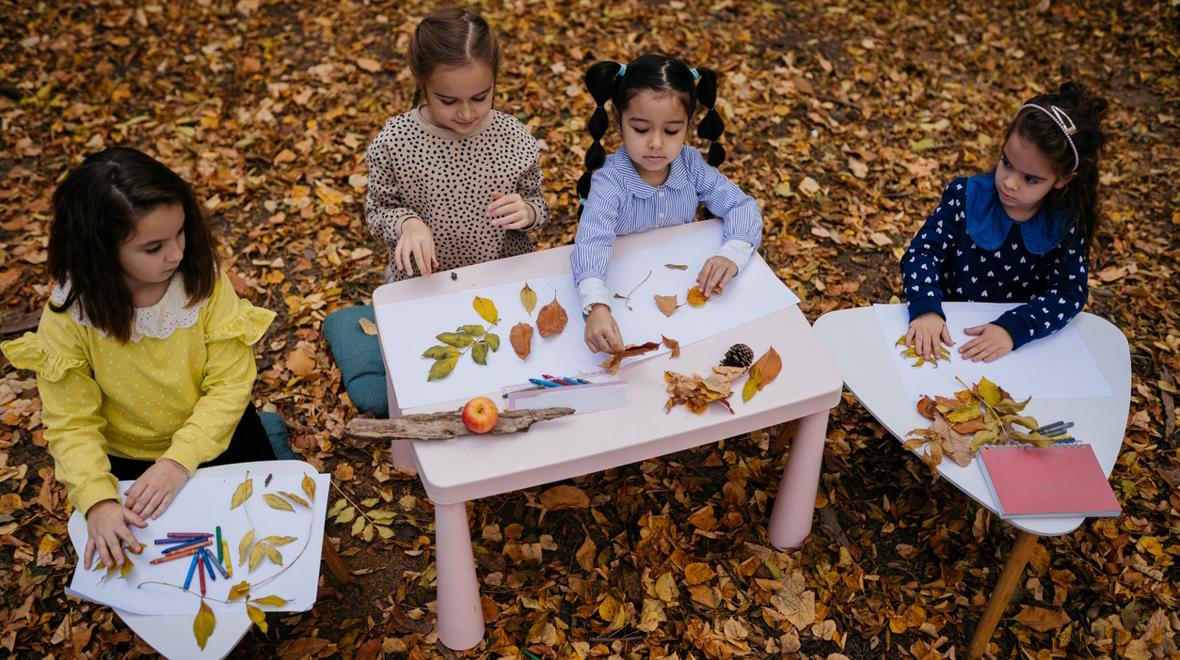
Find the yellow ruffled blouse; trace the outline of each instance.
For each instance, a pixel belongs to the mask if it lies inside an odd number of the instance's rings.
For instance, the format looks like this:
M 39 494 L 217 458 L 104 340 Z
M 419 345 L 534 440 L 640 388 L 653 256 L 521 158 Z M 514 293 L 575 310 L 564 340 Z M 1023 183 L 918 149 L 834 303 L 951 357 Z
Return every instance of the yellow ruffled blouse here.
M 0 350 L 16 367 L 36 372 L 46 442 L 55 462 L 56 478 L 66 486 L 71 503 L 84 513 L 99 500 L 120 499 L 107 455 L 150 461 L 163 457 L 176 461 L 190 471 L 224 452 L 251 397 L 257 372 L 252 345 L 260 340 L 276 315 L 239 298 L 225 274 L 221 273 L 209 298 L 190 307 L 181 279 L 176 276 L 158 304 L 136 310 L 132 340 L 122 344 L 87 323 L 78 305 L 58 314 L 46 306 L 37 331 L 0 345 Z M 68 288 L 58 286 L 50 300 L 64 301 Z

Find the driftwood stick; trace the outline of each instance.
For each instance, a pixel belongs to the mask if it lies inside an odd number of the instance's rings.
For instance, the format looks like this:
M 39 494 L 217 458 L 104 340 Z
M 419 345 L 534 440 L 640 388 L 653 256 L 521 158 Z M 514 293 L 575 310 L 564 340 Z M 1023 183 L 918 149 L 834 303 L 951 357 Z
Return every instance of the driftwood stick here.
M 348 421 L 344 435 L 357 440 L 387 441 L 394 440 L 442 440 L 471 434 L 462 421 L 460 411 L 405 415 L 389 419 L 355 419 Z M 562 407 L 514 411 L 501 413 L 496 424 L 488 434 L 496 435 L 528 431 L 532 424 L 573 414 L 575 409 Z

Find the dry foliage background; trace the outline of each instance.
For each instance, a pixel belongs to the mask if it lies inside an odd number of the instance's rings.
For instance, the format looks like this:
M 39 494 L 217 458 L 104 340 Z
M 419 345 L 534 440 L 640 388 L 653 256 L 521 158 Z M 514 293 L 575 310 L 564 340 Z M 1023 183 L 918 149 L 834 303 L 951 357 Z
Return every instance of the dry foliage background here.
M 595 58 L 628 59 L 645 50 L 665 50 L 719 70 L 730 158 L 722 170 L 760 200 L 766 217 L 765 256 L 797 293 L 811 320 L 828 310 L 888 300 L 898 286 L 896 259 L 950 177 L 990 169 L 1005 122 L 1023 99 L 1075 76 L 1110 96 L 1110 147 L 1103 169 L 1105 229 L 1093 251 L 1090 310 L 1117 323 L 1130 339 L 1134 377 L 1126 441 L 1112 481 L 1126 508 L 1121 518 L 1089 522 L 1072 534 L 1041 542 L 992 647 L 999 656 L 1176 658 L 1180 462 L 1173 409 L 1180 366 L 1176 303 L 1180 144 L 1180 22 L 1176 1 L 1002 3 L 819 3 L 512 0 L 483 7 L 503 40 L 505 56 L 496 105 L 520 117 L 539 140 L 554 219 L 542 234 L 545 246 L 573 240 L 575 193 L 591 106 L 579 77 Z M 37 314 L 48 292 L 44 267 L 50 194 L 56 182 L 83 154 L 121 142 L 147 149 L 195 184 L 224 241 L 224 258 L 244 296 L 281 314 L 260 347 L 257 401 L 285 415 L 297 450 L 325 471 L 380 525 L 331 522 L 328 529 L 357 575 L 347 588 L 326 581 L 312 612 L 272 617 L 270 634 L 249 633 L 236 656 L 446 657 L 434 634 L 432 509 L 417 481 L 392 473 L 384 450 L 342 443 L 342 425 L 354 414 L 320 334 L 322 317 L 337 307 L 366 301 L 380 282 L 385 253 L 362 226 L 363 150 L 387 117 L 408 108 L 413 88 L 401 60 L 413 25 L 434 3 L 213 1 L 150 4 L 103 1 L 1 2 L 0 48 L 0 302 L 8 329 Z M 568 483 L 475 502 L 470 512 L 489 634 L 471 656 L 762 657 L 793 651 L 812 657 L 935 657 L 962 653 L 1012 539 L 1011 530 L 926 470 L 847 396 L 831 421 L 814 531 L 802 550 L 778 553 L 766 543 L 765 522 L 788 447 L 773 429 Z M 150 652 L 109 610 L 66 598 L 62 591 L 76 560 L 65 540 L 66 503 L 42 444 L 35 383 L 5 364 L 0 376 L 0 650 L 26 656 L 131 657 Z

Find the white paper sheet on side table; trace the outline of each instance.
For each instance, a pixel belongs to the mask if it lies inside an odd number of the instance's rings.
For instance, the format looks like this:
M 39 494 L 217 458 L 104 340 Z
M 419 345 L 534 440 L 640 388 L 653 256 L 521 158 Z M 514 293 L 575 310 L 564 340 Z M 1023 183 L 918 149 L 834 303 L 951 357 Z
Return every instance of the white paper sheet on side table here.
M 234 574 L 228 581 L 219 575 L 215 582 L 206 575 L 207 603 L 216 613 L 229 608 L 244 609 L 242 601 L 224 604 L 231 586 L 244 580 L 255 585 L 283 571 L 280 575 L 251 591 L 252 599 L 273 594 L 289 601 L 283 606 L 271 609 L 282 611 L 309 611 L 316 599 L 330 476 L 307 470 L 316 483 L 315 498 L 310 509 L 294 505 L 295 512 L 275 510 L 263 502 L 263 493 L 289 492 L 308 499 L 300 485 L 303 474 L 275 474 L 269 486 L 263 485 L 267 472 L 252 471 L 253 495 L 242 505 L 230 511 L 231 498 L 245 475 L 212 477 L 196 474 L 185 484 L 179 496 L 159 519 L 149 520 L 147 529 L 131 528 L 145 548 L 141 555 L 131 557 L 135 568 L 125 577 L 102 577 L 106 571 L 85 570 L 80 559 L 68 590 L 74 596 L 134 613 L 156 615 L 196 614 L 199 603 L 199 580 L 195 575 L 188 594 L 170 586 L 140 583 L 156 581 L 182 587 L 191 559 L 186 557 L 151 566 L 150 560 L 161 556 L 166 545 L 153 545 L 153 539 L 165 537 L 167 532 L 213 532 L 219 524 L 229 545 Z M 283 556 L 283 567 L 265 560 L 252 572 L 238 562 L 238 543 L 251 528 L 252 519 L 256 540 L 268 536 L 294 536 L 296 541 L 276 547 Z M 69 522 L 70 538 L 79 557 L 83 557 L 87 538 L 86 520 L 76 510 Z M 134 482 L 122 481 L 118 487 L 124 493 Z
M 1027 396 L 1059 399 L 1109 397 L 1111 393 L 1087 347 L 1072 325 L 1068 325 L 1049 337 L 1033 341 L 991 363 L 973 362 L 962 359 L 956 351 L 972 337 L 963 333 L 964 328 L 992 322 L 1015 304 L 949 302 L 942 304 L 954 346 L 950 347 L 951 362 L 939 361 L 937 368 L 927 365 L 913 367 L 914 359 L 901 357 L 902 348 L 894 344 L 909 326 L 906 305 L 873 305 L 883 334 L 880 339 L 891 356 L 908 398 L 915 401 L 926 395 L 948 395 L 963 388 L 956 377 L 971 385 L 984 376 L 1013 393 L 1020 392 Z
M 376 308 L 384 354 L 400 407 L 404 409 L 444 402 L 498 390 L 502 386 L 522 383 L 541 374 L 572 375 L 597 371 L 606 355 L 591 353 L 585 345 L 579 299 L 570 273 L 541 278 L 530 278 L 478 290 L 383 305 Z M 760 257 L 755 256 L 722 294 L 699 309 L 684 305 L 667 318 L 655 306 L 654 295 L 675 295 L 682 305 L 704 261 L 715 254 L 721 243 L 721 224 L 716 227 L 617 258 L 611 264 L 607 282 L 608 290 L 626 295 L 651 273 L 650 278 L 631 295 L 631 310 L 621 299 L 612 299 L 612 312 L 626 343 L 660 342 L 661 334 L 687 345 L 725 331 L 797 303 L 798 299 L 775 275 Z M 442 380 L 426 381 L 432 361 L 421 357 L 422 351 L 439 343 L 435 336 L 463 325 L 482 323 L 471 304 L 475 295 L 493 300 L 501 317 L 494 331 L 502 338 L 499 352 L 489 353 L 486 366 L 476 365 L 468 355 L 463 355 L 451 375 Z M 511 327 L 520 322 L 535 324 L 540 308 L 552 301 L 555 293 L 570 319 L 561 335 L 543 339 L 534 331 L 531 356 L 523 362 L 515 355 L 508 340 Z M 528 316 L 518 295 L 525 281 L 538 294 L 537 308 Z M 665 268 L 668 263 L 687 265 L 686 271 Z M 646 355 L 652 357 L 667 351 L 663 350 Z

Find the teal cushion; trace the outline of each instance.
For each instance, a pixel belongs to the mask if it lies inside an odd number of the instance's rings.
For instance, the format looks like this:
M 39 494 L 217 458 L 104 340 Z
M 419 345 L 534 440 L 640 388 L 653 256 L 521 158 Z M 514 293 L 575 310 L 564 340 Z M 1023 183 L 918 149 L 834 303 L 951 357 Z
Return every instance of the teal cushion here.
M 344 384 L 354 406 L 361 412 L 370 412 L 381 419 L 389 416 L 385 368 L 381 356 L 378 338 L 364 333 L 359 321 L 362 317 L 374 322 L 374 313 L 371 304 L 340 309 L 328 315 L 323 321 L 323 332 L 337 365 L 341 372 Z
M 295 460 L 300 459 L 290 447 L 287 430 L 284 420 L 279 413 L 259 411 L 258 415 L 266 432 L 276 458 L 280 460 Z

